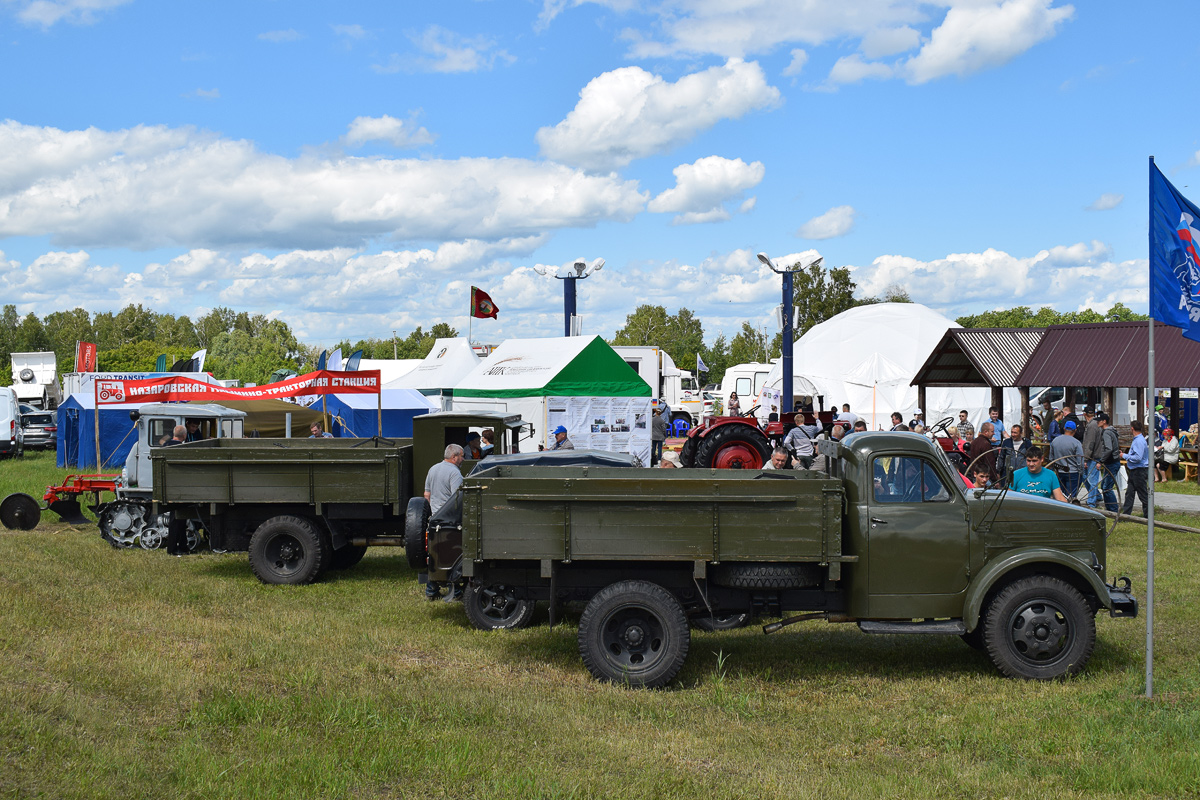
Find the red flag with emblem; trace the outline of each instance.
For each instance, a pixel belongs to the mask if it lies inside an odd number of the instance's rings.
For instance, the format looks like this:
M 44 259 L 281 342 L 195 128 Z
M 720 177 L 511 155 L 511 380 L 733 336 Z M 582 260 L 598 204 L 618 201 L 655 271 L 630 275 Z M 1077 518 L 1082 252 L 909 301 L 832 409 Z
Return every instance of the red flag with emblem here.
M 472 285 L 471 290 L 471 316 L 478 318 L 491 318 L 496 319 L 498 315 L 498 309 L 490 297 L 488 293 Z

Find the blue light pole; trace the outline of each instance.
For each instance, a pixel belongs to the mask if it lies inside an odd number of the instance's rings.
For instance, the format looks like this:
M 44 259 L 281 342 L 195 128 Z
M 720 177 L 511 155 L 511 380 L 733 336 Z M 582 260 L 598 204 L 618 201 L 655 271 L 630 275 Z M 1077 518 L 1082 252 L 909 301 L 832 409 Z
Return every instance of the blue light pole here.
M 794 403 L 793 370 L 794 272 L 790 269 L 781 269 L 764 253 L 760 252 L 757 256 L 760 262 L 783 277 L 782 302 L 783 306 L 782 335 L 782 392 L 780 414 L 792 412 Z M 821 263 L 822 258 L 818 258 L 810 266 Z
M 555 279 L 564 280 L 564 336 L 569 338 L 572 334 L 572 321 L 576 316 L 576 303 L 577 297 L 576 282 L 586 278 L 602 269 L 605 263 L 604 258 L 597 258 L 589 265 L 583 258 L 575 260 L 571 268 L 574 274 L 570 271 L 565 275 L 554 274 Z M 551 274 L 547 268 L 538 265 L 532 268 L 539 275 Z

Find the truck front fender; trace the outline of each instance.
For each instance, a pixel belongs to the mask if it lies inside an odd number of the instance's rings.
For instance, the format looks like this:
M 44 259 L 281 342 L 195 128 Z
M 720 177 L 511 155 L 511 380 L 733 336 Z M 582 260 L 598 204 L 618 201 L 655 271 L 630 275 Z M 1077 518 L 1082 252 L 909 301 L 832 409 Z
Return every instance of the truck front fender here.
M 984 601 L 993 588 L 1004 581 L 1009 574 L 1024 567 L 1040 564 L 1052 565 L 1069 571 L 1083 580 L 1101 604 L 1108 609 L 1112 606 L 1109 594 L 1100 577 L 1087 562 L 1074 555 L 1058 549 L 1042 547 L 1033 547 L 1011 551 L 991 561 L 969 585 L 964 605 L 963 622 L 968 631 L 974 630 L 978 623 Z

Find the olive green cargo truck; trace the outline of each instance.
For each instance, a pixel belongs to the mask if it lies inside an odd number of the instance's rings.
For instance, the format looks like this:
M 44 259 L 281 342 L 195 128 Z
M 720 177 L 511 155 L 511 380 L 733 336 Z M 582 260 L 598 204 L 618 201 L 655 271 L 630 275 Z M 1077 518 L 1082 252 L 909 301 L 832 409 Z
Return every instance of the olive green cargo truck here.
M 753 616 L 786 617 L 768 631 L 806 618 L 855 623 L 867 634 L 957 635 L 987 653 L 1005 676 L 1048 680 L 1080 671 L 1096 643 L 1095 613 L 1103 607 L 1113 616 L 1137 616 L 1128 579 L 1108 584 L 1104 517 L 1090 510 L 1016 493 L 967 489 L 939 447 L 917 434 L 872 432 L 822 444 L 829 471 L 650 470 L 603 467 L 532 467 L 504 465 L 503 460 L 465 479 L 461 523 L 430 526 L 431 570 L 460 570 L 469 585 L 464 600 L 469 618 L 481 629 L 528 625 L 534 602 L 558 603 L 586 602 L 577 637 L 584 664 L 598 679 L 656 688 L 674 678 L 689 652 L 689 623 L 712 630 Z
M 267 584 L 303 584 L 316 580 L 328 569 L 346 569 L 360 562 L 368 546 L 398 546 L 406 548 L 411 563 L 425 563 L 425 535 L 405 538 L 407 519 L 429 513 L 422 493 L 427 470 L 442 459 L 447 444 L 465 444 L 469 432 L 490 428 L 496 433 L 496 454 L 516 453 L 521 417 L 487 412 L 442 412 L 415 417 L 413 439 L 245 439 L 221 438 L 156 449 L 151 456 L 154 514 L 170 511 L 203 527 L 212 548 L 218 551 L 248 551 L 252 571 Z M 479 461 L 466 459 L 461 467 L 466 475 Z

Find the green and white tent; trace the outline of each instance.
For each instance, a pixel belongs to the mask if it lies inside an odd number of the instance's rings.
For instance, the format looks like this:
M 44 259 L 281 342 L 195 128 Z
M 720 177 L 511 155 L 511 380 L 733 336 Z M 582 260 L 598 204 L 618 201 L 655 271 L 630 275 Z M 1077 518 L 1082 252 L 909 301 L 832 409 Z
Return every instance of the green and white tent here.
M 631 453 L 649 464 L 651 387 L 601 337 L 600 336 L 507 340 L 456 385 L 453 391 L 453 408 L 464 410 L 489 410 L 518 413 L 535 428 L 531 443 L 522 442 L 522 450 L 533 450 L 538 443 L 551 447 L 554 441 L 552 430 L 563 424 L 576 447 Z

